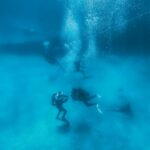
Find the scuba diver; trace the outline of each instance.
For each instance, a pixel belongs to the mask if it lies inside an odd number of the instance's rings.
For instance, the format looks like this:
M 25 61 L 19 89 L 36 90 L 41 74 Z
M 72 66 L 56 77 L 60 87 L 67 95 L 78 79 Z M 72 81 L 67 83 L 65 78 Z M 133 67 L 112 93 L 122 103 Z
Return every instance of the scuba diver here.
M 98 96 L 96 95 L 92 95 L 92 96 L 89 94 L 90 93 L 85 90 L 81 88 L 73 88 L 71 94 L 72 99 L 76 101 L 81 101 L 82 102 L 87 106 L 92 106 L 98 104 L 96 103 L 90 103 L 88 102 L 95 98 Z
M 68 51 L 65 47 L 64 45 L 64 41 L 62 37 L 56 37 L 58 36 L 54 37 L 46 41 L 43 41 L 44 52 L 45 58 L 48 63 L 59 67 L 62 71 L 66 71 L 62 64 L 61 63 L 61 59 L 66 55 Z
M 71 92 L 71 96 L 73 100 L 78 101 L 79 101 L 83 102 L 86 106 L 90 107 L 91 106 L 96 106 L 97 111 L 101 114 L 103 113 L 100 107 L 99 108 L 99 104 L 94 102 L 94 103 L 89 102 L 93 99 L 97 98 L 101 98 L 102 97 L 98 94 L 96 95 L 92 95 L 87 91 L 81 88 L 73 88 Z
M 58 113 L 56 117 L 56 119 L 60 120 L 64 122 L 68 125 L 69 125 L 69 123 L 67 119 L 65 117 L 67 113 L 67 111 L 63 106 L 64 103 L 68 101 L 68 96 L 64 95 L 63 92 L 56 92 L 58 93 L 54 93 L 52 96 L 52 104 L 54 107 L 55 105 L 58 110 Z M 61 111 L 63 114 L 61 118 L 60 117 Z
M 102 97 L 98 94 L 96 95 L 92 95 L 87 91 L 81 88 L 73 88 L 71 92 L 71 96 L 73 100 L 77 101 L 81 101 L 82 102 L 87 106 L 90 107 L 88 106 L 92 106 L 96 105 L 96 107 L 100 110 L 98 103 L 91 103 L 90 101 L 95 98 L 100 98 Z

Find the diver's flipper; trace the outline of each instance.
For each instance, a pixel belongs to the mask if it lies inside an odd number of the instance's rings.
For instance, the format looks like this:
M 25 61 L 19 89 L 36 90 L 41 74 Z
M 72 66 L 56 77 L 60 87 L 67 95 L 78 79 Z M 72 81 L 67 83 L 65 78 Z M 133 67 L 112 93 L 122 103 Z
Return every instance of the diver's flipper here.
M 102 110 L 100 109 L 99 104 L 96 105 L 97 111 L 101 114 L 103 114 Z

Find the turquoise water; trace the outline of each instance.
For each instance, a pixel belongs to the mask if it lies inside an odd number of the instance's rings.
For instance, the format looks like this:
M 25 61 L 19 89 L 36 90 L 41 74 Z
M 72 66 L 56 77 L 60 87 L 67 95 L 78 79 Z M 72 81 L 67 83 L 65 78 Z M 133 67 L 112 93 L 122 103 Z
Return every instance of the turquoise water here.
M 150 28 L 150 2 L 147 0 L 117 0 L 113 2 L 110 0 L 85 0 L 75 1 L 71 0 L 65 1 L 61 0 L 53 1 L 36 1 L 32 0 L 28 1 L 0 1 L 0 105 L 0 150 L 76 150 L 150 150 L 150 145 L 149 141 L 150 135 L 150 123 L 149 119 L 150 115 Z M 99 113 L 96 106 L 87 107 L 81 102 L 73 101 L 70 96 L 72 87 L 81 87 L 93 94 L 101 94 L 101 99 L 97 98 L 91 101 L 98 103 L 103 113 Z M 61 121 L 55 119 L 58 111 L 55 107 L 51 105 L 51 95 L 58 91 L 62 91 L 69 96 L 69 100 L 64 105 L 68 112 L 66 116 L 71 126 L 67 126 Z M 85 74 L 90 78 L 84 78 L 83 72 L 76 72 L 74 65 L 76 60 L 82 61 Z M 130 106 L 125 109 L 121 109 L 125 106 Z

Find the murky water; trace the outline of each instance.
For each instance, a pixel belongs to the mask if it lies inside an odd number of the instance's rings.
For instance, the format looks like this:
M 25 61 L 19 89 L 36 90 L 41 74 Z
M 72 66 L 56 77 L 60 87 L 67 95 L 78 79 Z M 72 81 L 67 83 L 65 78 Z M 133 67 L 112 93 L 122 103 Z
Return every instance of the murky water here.
M 4 0 L 6 1 L 0 1 L 0 150 L 24 150 L 28 149 L 35 150 L 61 150 L 65 149 L 76 150 L 150 150 L 149 140 L 150 136 L 150 123 L 149 119 L 150 115 L 150 21 L 150 0 L 82 0 L 77 1 L 71 0 L 59 0 L 51 1 L 43 0 L 17 1 Z M 66 118 L 70 124 L 68 127 L 63 121 L 55 119 L 58 112 L 56 107 L 52 105 L 51 98 L 52 94 L 59 91 L 63 91 L 69 98 L 64 107 L 67 111 Z M 99 104 L 87 107 L 83 101 L 76 101 L 72 99 L 71 94 L 72 88 L 81 88 L 93 95 L 100 95 L 91 100 L 91 103 Z

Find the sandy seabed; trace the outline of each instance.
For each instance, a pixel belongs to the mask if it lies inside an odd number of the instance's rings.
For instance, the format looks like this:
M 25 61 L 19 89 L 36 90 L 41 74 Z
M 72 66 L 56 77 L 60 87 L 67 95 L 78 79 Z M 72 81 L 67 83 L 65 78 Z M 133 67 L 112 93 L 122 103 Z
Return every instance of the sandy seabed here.
M 95 58 L 87 64 L 87 71 L 92 77 L 84 81 L 80 75 L 70 70 L 66 69 L 66 71 L 61 70 L 58 66 L 53 66 L 49 64 L 41 57 L 29 57 L 10 55 L 1 55 L 0 58 L 0 150 L 64 150 L 121 150 L 150 150 L 150 145 L 149 141 L 150 135 L 150 118 L 150 68 L 150 58 L 136 57 L 121 58 L 114 56 L 99 59 Z M 79 102 L 75 102 L 70 98 L 68 102 L 65 106 L 68 111 L 67 117 L 70 122 L 70 127 L 63 126 L 63 123 L 55 119 L 57 112 L 56 108 L 51 105 L 51 94 L 59 90 L 63 90 L 68 95 L 70 95 L 71 88 L 75 86 L 82 86 L 93 93 L 100 93 L 102 97 L 101 99 L 97 100 L 103 112 L 102 116 L 98 113 L 95 107 L 88 108 Z M 112 111 L 113 109 L 122 105 L 126 99 L 129 102 L 132 110 L 132 114 Z M 67 64 L 63 67 L 66 68 Z

